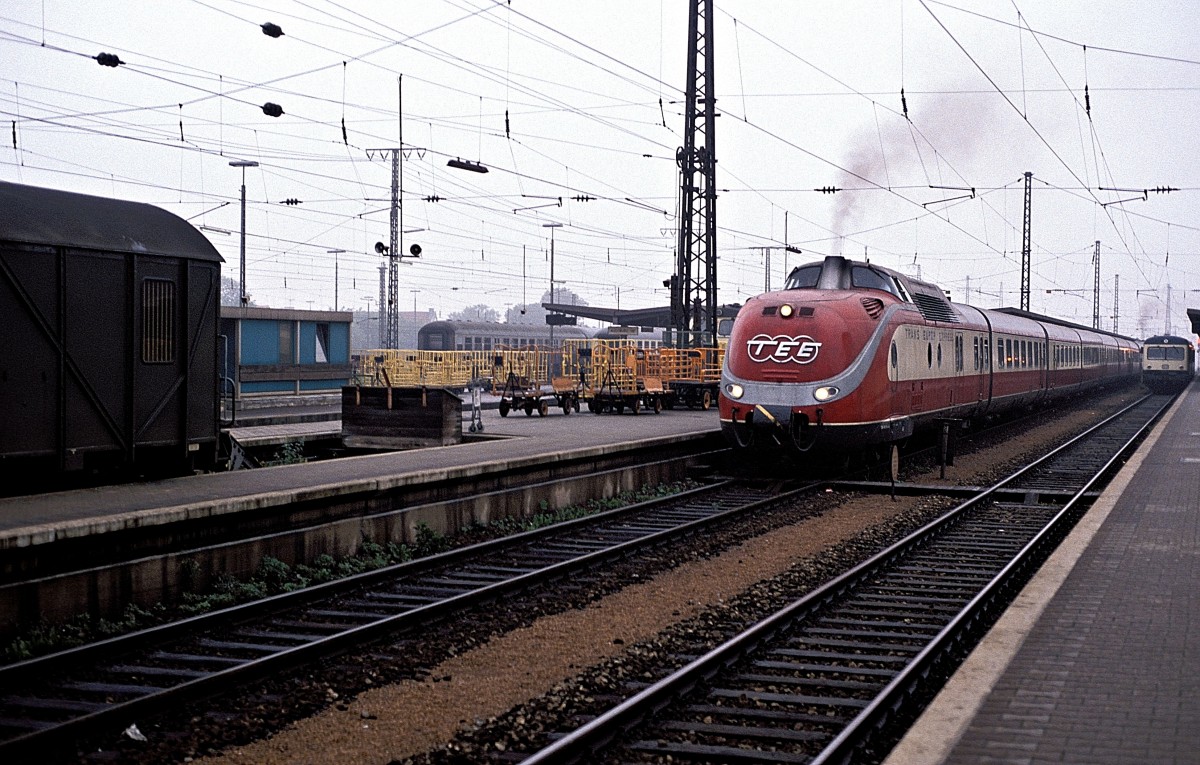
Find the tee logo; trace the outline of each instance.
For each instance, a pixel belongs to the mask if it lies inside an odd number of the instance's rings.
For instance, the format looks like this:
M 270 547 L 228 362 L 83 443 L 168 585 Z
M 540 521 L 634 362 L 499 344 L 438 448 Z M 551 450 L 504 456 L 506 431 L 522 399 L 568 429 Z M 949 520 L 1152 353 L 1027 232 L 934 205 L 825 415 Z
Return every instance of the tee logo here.
M 747 341 L 747 352 L 751 360 L 760 363 L 770 361 L 779 363 L 794 362 L 800 364 L 806 364 L 815 360 L 822 344 L 807 335 L 795 336 L 769 336 L 765 334 L 760 334 Z

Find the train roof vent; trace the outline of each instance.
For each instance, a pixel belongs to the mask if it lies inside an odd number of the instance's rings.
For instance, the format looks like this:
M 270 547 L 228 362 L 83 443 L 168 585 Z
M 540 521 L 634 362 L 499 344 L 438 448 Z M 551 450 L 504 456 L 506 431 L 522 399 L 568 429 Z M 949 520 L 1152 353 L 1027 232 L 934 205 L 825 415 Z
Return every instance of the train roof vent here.
M 876 298 L 862 298 L 861 301 L 864 308 L 868 314 L 874 319 L 878 319 L 884 310 L 884 302 Z
M 931 295 L 914 292 L 911 296 L 914 302 L 922 314 L 927 320 L 951 323 L 958 323 L 959 319 L 948 303 L 943 299 Z

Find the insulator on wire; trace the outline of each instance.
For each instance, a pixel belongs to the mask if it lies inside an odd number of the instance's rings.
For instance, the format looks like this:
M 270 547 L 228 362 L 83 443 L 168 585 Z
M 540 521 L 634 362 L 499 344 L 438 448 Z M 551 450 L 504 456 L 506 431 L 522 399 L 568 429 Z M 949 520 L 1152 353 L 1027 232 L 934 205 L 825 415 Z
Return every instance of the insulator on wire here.
M 114 68 L 125 63 L 115 54 L 101 52 L 93 58 L 102 66 L 114 67 Z
M 905 93 L 903 88 L 901 88 L 900 92 L 902 107 L 903 115 L 906 120 L 909 119 L 907 103 Z
M 1090 96 L 1089 92 L 1088 85 L 1085 84 L 1085 112 L 1090 119 Z
M 288 198 L 284 200 L 283 199 L 282 203 L 289 206 L 293 206 L 297 205 L 302 204 L 302 201 L 295 198 Z
M 267 102 L 262 106 L 262 110 L 267 116 L 278 117 L 284 113 L 282 107 L 279 105 L 271 102 Z
M 442 201 L 441 197 L 436 195 L 433 195 L 424 197 L 424 201 L 434 203 Z
M 261 25 L 261 28 L 264 34 L 273 38 L 279 38 L 285 34 L 279 25 L 269 22 Z

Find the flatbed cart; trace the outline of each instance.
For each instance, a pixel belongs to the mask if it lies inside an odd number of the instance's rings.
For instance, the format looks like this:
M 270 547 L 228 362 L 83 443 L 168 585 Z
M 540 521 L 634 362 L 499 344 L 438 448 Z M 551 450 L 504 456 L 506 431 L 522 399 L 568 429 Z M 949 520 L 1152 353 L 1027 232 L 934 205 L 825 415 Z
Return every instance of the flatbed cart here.
M 540 416 L 545 416 L 549 410 L 549 403 L 546 399 L 540 385 L 533 385 L 518 377 L 515 373 L 510 372 L 500 394 L 499 412 L 502 417 L 507 417 L 510 411 L 523 410 L 528 417 L 536 410 Z
M 677 404 L 692 409 L 698 408 L 706 411 L 710 409 L 717 400 L 719 389 L 719 382 L 715 382 L 688 380 L 672 380 L 668 385 L 670 391 L 669 408 L 673 408 Z
M 565 415 L 580 411 L 583 387 L 581 382 L 571 377 L 565 376 L 555 376 L 552 381 L 553 396 Z
M 655 377 L 635 378 L 631 376 L 619 379 L 611 368 L 605 375 L 603 383 L 589 392 L 587 404 L 589 411 L 598 414 L 611 411 L 621 414 L 627 408 L 635 416 L 644 407 L 658 413 L 662 411 L 667 392 L 663 387 L 660 379 Z

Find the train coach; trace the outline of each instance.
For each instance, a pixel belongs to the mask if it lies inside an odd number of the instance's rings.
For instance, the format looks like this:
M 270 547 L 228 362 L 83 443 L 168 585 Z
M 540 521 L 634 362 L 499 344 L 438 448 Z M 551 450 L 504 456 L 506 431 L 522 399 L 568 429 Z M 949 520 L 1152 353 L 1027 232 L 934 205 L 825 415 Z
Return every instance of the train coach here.
M 1190 341 L 1183 337 L 1167 335 L 1160 335 L 1146 339 L 1143 344 L 1142 380 L 1149 389 L 1156 392 L 1175 392 L 1194 380 L 1196 367 L 1196 350 Z
M 218 437 L 217 390 L 217 336 L 221 257 L 204 236 L 181 218 L 150 205 L 10 183 L 0 181 L 0 313 L 7 323 L 0 337 L 0 479 L 9 484 L 42 484 L 63 474 L 122 470 L 171 474 L 215 462 Z
M 527 324 L 441 320 L 425 324 L 418 331 L 418 349 L 433 351 L 482 351 L 506 349 L 513 350 L 531 347 L 550 347 L 550 326 L 542 324 Z M 555 345 L 561 347 L 562 342 L 569 339 L 580 339 L 590 337 L 585 328 L 574 326 L 560 326 L 554 328 Z
M 972 421 L 1018 407 L 1034 407 L 1105 384 L 1136 382 L 1140 373 L 1140 344 L 1136 340 L 1013 309 L 987 310 L 950 302 L 937 286 L 879 266 L 834 256 L 793 269 L 783 290 L 766 293 L 745 303 L 734 323 L 723 366 L 719 404 L 722 430 L 733 445 L 806 451 L 816 446 L 841 451 L 865 451 L 900 442 L 946 418 Z
M 517 350 L 531 347 L 550 348 L 550 326 L 542 324 L 524 324 L 493 322 L 477 322 L 453 320 L 440 320 L 425 324 L 418 331 L 418 350 L 436 351 L 447 350 L 468 351 L 491 350 Z M 618 341 L 642 349 L 662 346 L 662 333 L 651 328 L 625 327 L 607 327 L 596 329 L 572 325 L 554 327 L 554 345 L 561 348 L 564 342 L 571 340 L 590 339 Z

